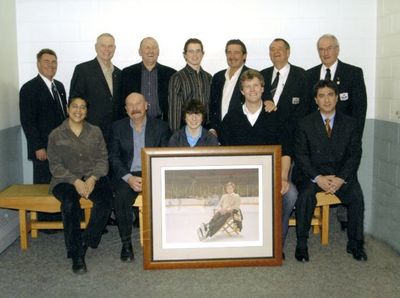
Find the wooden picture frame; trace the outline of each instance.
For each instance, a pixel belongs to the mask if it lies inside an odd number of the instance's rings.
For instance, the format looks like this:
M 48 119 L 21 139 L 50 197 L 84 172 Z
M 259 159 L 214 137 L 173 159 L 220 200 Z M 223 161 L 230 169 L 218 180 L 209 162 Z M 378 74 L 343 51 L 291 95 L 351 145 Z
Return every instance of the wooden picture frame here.
M 143 215 L 144 269 L 194 268 L 248 266 L 274 266 L 282 264 L 281 208 L 281 146 L 236 146 L 230 147 L 169 148 L 143 148 L 142 153 L 143 197 Z M 243 216 L 241 224 L 236 218 L 232 218 L 233 227 L 230 232 L 222 229 L 212 236 L 204 239 L 202 233 L 212 225 L 210 219 L 214 217 L 212 210 L 217 207 L 227 181 L 235 183 L 236 193 L 240 194 L 240 209 Z

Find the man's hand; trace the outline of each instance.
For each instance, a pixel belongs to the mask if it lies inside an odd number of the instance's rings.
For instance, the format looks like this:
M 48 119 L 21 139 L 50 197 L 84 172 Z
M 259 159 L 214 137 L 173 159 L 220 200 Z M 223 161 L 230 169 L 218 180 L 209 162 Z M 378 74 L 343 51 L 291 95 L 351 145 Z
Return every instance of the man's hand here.
M 330 179 L 331 183 L 330 190 L 329 192 L 333 194 L 340 189 L 343 184 L 344 184 L 344 180 L 343 179 L 339 177 L 334 176 Z
M 281 185 L 282 183 L 281 188 L 281 194 L 283 195 L 287 193 L 289 189 L 289 183 L 287 179 L 283 179 L 282 177 L 281 183 L 282 181 Z
M 277 108 L 274 103 L 274 102 L 270 100 L 266 100 L 265 102 L 264 100 L 264 107 L 265 111 L 269 113 L 269 112 L 276 111 L 277 109 Z
M 37 159 L 41 161 L 43 161 L 47 160 L 47 153 L 46 149 L 42 148 L 43 149 L 36 150 L 35 153 Z
M 88 199 L 87 187 L 85 182 L 83 180 L 79 179 L 77 179 L 73 184 L 76 190 L 81 197 Z
M 218 135 L 215 129 L 210 129 L 209 132 L 211 133 L 217 137 L 218 137 Z
M 128 183 L 133 190 L 137 192 L 141 192 L 142 190 L 142 177 L 134 176 L 132 176 L 128 178 Z
M 335 177 L 332 175 L 325 175 L 327 176 L 320 175 L 317 180 L 316 182 L 319 187 L 324 191 L 328 193 L 330 193 L 331 187 L 331 183 L 332 185 L 331 179 Z

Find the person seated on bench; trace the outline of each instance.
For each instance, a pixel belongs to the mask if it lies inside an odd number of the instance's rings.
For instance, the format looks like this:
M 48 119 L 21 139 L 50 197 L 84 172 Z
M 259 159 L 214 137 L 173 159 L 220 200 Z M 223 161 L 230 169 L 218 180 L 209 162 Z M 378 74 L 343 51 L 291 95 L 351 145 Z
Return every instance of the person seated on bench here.
M 179 130 L 174 133 L 170 139 L 168 145 L 170 147 L 185 147 L 208 146 L 218 146 L 218 138 L 213 134 L 207 130 L 202 126 L 206 119 L 206 109 L 204 105 L 201 101 L 192 99 L 186 103 L 183 109 L 183 118 L 186 124 Z
M 52 174 L 50 190 L 61 203 L 61 208 L 64 227 L 64 234 L 67 251 L 73 262 L 72 269 L 74 273 L 84 273 L 88 270 L 85 263 L 85 255 L 88 247 L 97 248 L 101 239 L 102 232 L 107 222 L 111 210 L 112 192 L 107 176 L 108 170 L 108 161 L 106 145 L 100 129 L 96 126 L 92 125 L 85 121 L 88 107 L 88 100 L 77 97 L 69 100 L 67 109 L 69 117 L 49 135 L 48 150 L 49 167 Z M 93 207 L 90 220 L 86 229 L 82 234 L 80 228 L 81 210 L 79 201 L 81 197 L 92 200 Z
M 212 218 L 207 224 L 203 223 L 198 229 L 198 235 L 200 240 L 204 240 L 207 238 L 211 237 L 221 229 L 229 218 L 233 217 L 235 223 L 239 231 L 242 229 L 242 224 L 241 220 L 242 218 L 240 208 L 240 198 L 239 194 L 235 193 L 235 186 L 233 182 L 228 182 L 225 186 L 226 193 L 222 195 L 221 199 L 217 207 L 217 211 Z

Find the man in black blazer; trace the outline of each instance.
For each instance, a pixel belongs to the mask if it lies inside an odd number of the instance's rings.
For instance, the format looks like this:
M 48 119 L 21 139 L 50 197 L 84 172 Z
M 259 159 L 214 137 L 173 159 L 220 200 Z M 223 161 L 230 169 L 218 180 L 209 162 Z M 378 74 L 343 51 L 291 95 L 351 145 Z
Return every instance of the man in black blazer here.
M 27 140 L 28 154 L 28 159 L 33 162 L 33 184 L 46 184 L 50 183 L 51 175 L 47 158 L 47 151 L 48 137 L 51 131 L 62 123 L 66 116 L 67 111 L 66 106 L 66 96 L 64 87 L 62 83 L 54 79 L 57 69 L 57 57 L 55 52 L 50 49 L 42 49 L 37 55 L 37 65 L 39 73 L 37 76 L 23 85 L 20 91 L 20 116 L 21 124 Z M 53 217 L 49 214 L 43 213 L 38 213 L 39 220 L 48 220 L 52 218 L 56 219 L 60 217 Z
M 124 114 L 123 107 L 123 100 L 121 94 L 121 73 L 120 69 L 113 65 L 111 61 L 116 49 L 114 37 L 108 33 L 104 33 L 98 36 L 95 46 L 97 56 L 92 60 L 80 64 L 76 66 L 71 80 L 70 91 L 70 98 L 79 97 L 87 99 L 89 103 L 89 107 L 87 117 L 87 121 L 94 125 L 99 126 L 102 131 L 105 140 L 108 146 L 110 139 L 110 135 L 111 125 L 113 121 L 123 118 Z
M 307 80 L 306 73 L 304 69 L 289 63 L 290 51 L 290 46 L 288 42 L 281 38 L 275 38 L 269 46 L 269 55 L 273 66 L 262 70 L 261 72 L 266 82 L 263 97 L 266 105 L 273 103 L 272 107 L 276 110 L 280 125 L 285 126 L 290 134 L 290 140 L 292 140 L 297 122 L 309 112 L 309 104 L 307 88 Z M 277 86 L 272 86 L 275 81 Z
M 337 110 L 356 119 L 357 131 L 361 142 L 363 133 L 367 108 L 367 98 L 366 89 L 363 76 L 363 72 L 361 68 L 348 64 L 344 63 L 338 59 L 339 51 L 339 43 L 336 37 L 330 34 L 325 34 L 320 37 L 317 43 L 317 47 L 320 59 L 322 63 L 308 70 L 307 73 L 310 96 L 311 99 L 312 88 L 319 80 L 327 78 L 333 80 L 338 87 L 339 96 L 337 106 Z M 346 209 L 340 205 L 337 209 L 337 215 L 343 231 L 347 226 L 347 218 Z M 317 105 L 311 100 L 311 110 L 317 110 Z
M 165 66 L 157 62 L 159 54 L 159 46 L 156 40 L 151 37 L 146 37 L 140 42 L 139 54 L 142 58 L 142 62 L 130 66 L 122 70 L 122 90 L 123 98 L 133 92 L 137 92 L 144 95 L 149 104 L 147 115 L 152 118 L 157 118 L 167 122 L 168 120 L 168 89 L 170 77 L 176 72 L 176 70 L 167 66 Z
M 219 135 L 220 126 L 223 119 L 228 112 L 232 110 L 241 111 L 242 105 L 245 101 L 240 89 L 240 81 L 239 79 L 241 74 L 249 68 L 245 66 L 247 55 L 247 50 L 245 44 L 239 39 L 228 40 L 225 48 L 225 52 L 229 68 L 218 72 L 213 76 L 210 89 L 209 112 L 209 125 L 210 131 L 217 135 Z
M 115 208 L 119 231 L 122 243 L 121 258 L 122 262 L 133 261 L 134 257 L 131 238 L 132 230 L 133 214 L 132 205 L 138 195 L 142 190 L 141 165 L 141 149 L 144 147 L 166 147 L 170 136 L 170 132 L 167 123 L 158 119 L 151 118 L 146 116 L 146 112 L 148 108 L 148 103 L 142 94 L 138 93 L 132 93 L 126 97 L 125 109 L 129 117 L 120 120 L 115 122 L 112 127 L 112 135 L 109 155 L 110 163 L 113 173 L 113 181 L 115 192 Z
M 348 233 L 347 252 L 352 254 L 356 260 L 367 260 L 367 256 L 364 250 L 363 221 L 364 217 L 364 204 L 362 190 L 357 178 L 357 171 L 360 161 L 362 152 L 357 123 L 355 119 L 340 112 L 336 107 L 338 100 L 338 90 L 336 84 L 330 80 L 321 80 L 315 85 L 314 96 L 319 109 L 301 120 L 295 138 L 295 160 L 296 166 L 299 170 L 295 180 L 299 193 L 296 203 L 296 225 L 297 243 L 295 256 L 298 261 L 309 261 L 307 241 L 313 214 L 316 204 L 316 193 L 321 191 L 334 194 L 348 207 Z

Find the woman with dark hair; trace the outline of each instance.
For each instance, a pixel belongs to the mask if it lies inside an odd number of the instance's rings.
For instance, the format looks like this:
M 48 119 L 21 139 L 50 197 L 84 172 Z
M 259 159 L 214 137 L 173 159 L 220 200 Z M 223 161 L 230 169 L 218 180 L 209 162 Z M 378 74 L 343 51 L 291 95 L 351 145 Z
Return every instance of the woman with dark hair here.
M 185 121 L 186 125 L 179 130 L 173 134 L 169 141 L 168 146 L 171 147 L 184 147 L 207 146 L 218 146 L 218 140 L 216 136 L 205 129 L 202 125 L 205 121 L 206 117 L 206 110 L 203 104 L 198 100 L 189 100 L 184 107 L 182 115 Z
M 48 157 L 52 177 L 50 185 L 50 190 L 61 203 L 61 208 L 64 227 L 64 234 L 68 257 L 72 258 L 73 263 L 72 267 L 73 273 L 86 273 L 85 254 L 88 247 L 97 248 L 101 238 L 102 232 L 107 222 L 111 207 L 112 193 L 107 176 L 108 168 L 107 148 L 101 130 L 96 126 L 90 124 L 85 121 L 87 113 L 88 103 L 86 99 L 78 97 L 69 100 L 67 109 L 69 117 L 49 135 L 48 148 Z M 80 198 L 90 199 L 93 203 L 92 213 L 86 230 L 82 233 L 80 228 L 81 210 L 79 202 Z

